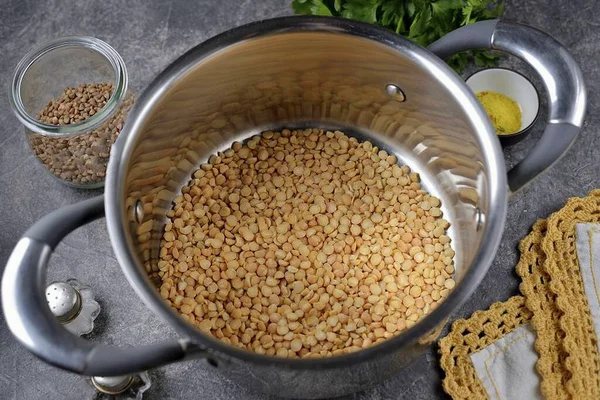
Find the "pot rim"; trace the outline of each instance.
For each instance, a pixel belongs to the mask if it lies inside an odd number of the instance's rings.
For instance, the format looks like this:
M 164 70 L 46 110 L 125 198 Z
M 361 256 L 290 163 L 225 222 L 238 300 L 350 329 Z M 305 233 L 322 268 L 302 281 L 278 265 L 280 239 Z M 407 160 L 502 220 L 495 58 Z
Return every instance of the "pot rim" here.
M 501 149 L 490 121 L 475 96 L 460 77 L 440 59 L 428 50 L 392 32 L 373 25 L 334 17 L 292 16 L 257 21 L 225 32 L 206 41 L 191 49 L 172 63 L 154 79 L 135 104 L 118 139 L 112 148 L 107 174 L 105 194 L 106 218 L 110 239 L 118 261 L 129 283 L 150 309 L 191 340 L 193 344 L 221 359 L 239 359 L 253 363 L 298 369 L 333 368 L 356 362 L 364 362 L 389 353 L 393 350 L 413 343 L 447 321 L 451 314 L 468 299 L 483 278 L 492 262 L 501 239 L 506 217 L 508 193 L 506 170 Z M 430 72 L 431 76 L 445 85 L 466 114 L 471 116 L 470 121 L 478 136 L 483 153 L 487 155 L 489 184 L 489 214 L 485 216 L 486 220 L 480 248 L 469 269 L 445 301 L 415 325 L 402 333 L 381 343 L 353 353 L 323 358 L 293 359 L 262 355 L 232 346 L 202 332 L 182 319 L 164 301 L 148 279 L 146 271 L 132 250 L 133 246 L 125 231 L 126 210 L 122 201 L 125 185 L 126 170 L 125 165 L 141 127 L 162 95 L 193 67 L 217 52 L 242 41 L 270 35 L 303 31 L 328 32 L 356 36 L 383 44 L 412 58 Z

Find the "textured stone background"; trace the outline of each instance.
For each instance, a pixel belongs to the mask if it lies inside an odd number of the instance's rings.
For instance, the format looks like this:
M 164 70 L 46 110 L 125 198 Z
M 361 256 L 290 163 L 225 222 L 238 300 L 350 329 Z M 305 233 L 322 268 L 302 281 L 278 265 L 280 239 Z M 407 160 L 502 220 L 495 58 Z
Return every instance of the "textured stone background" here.
M 73 190 L 60 184 L 45 173 L 26 146 L 22 127 L 11 112 L 6 95 L 13 69 L 25 52 L 47 40 L 65 35 L 80 34 L 95 36 L 111 44 L 123 57 L 129 69 L 131 86 L 139 94 L 156 74 L 187 49 L 220 32 L 255 20 L 291 14 L 290 0 L 242 1 L 214 1 L 206 0 L 170 2 L 160 0 L 104 1 L 47 1 L 3 0 L 0 5 L 0 130 L 0 271 L 4 265 L 19 236 L 35 221 L 53 209 L 90 197 L 96 193 Z M 518 293 L 518 280 L 513 270 L 518 257 L 517 244 L 538 218 L 544 217 L 561 207 L 569 197 L 583 195 L 599 185 L 600 152 L 595 143 L 600 124 L 598 94 L 600 87 L 600 68 L 597 64 L 600 54 L 600 3 L 586 0 L 559 1 L 527 0 L 509 0 L 507 5 L 506 19 L 530 24 L 552 34 L 570 50 L 583 69 L 589 93 L 589 103 L 585 129 L 567 156 L 526 191 L 515 196 L 510 202 L 505 233 L 499 251 L 487 276 L 473 296 L 453 317 L 466 317 L 474 311 Z M 74 278 L 93 286 L 103 309 L 90 340 L 119 344 L 150 343 L 176 333 L 148 311 L 126 282 L 113 255 L 104 222 L 100 220 L 76 231 L 59 246 L 51 262 L 48 280 Z M 58 370 L 36 359 L 17 344 L 0 317 L 0 399 L 78 399 L 91 397 L 92 392 L 81 377 Z M 162 368 L 151 372 L 154 385 L 145 399 L 262 399 L 266 396 L 244 390 L 222 378 L 201 360 Z M 347 397 L 354 399 L 423 399 L 444 398 L 436 351 L 432 348 L 412 365 L 394 378 L 366 391 Z M 543 124 L 538 124 L 532 135 L 505 153 L 508 166 L 521 159 L 540 136 Z M 531 71 L 514 60 L 505 60 L 510 64 L 531 75 Z

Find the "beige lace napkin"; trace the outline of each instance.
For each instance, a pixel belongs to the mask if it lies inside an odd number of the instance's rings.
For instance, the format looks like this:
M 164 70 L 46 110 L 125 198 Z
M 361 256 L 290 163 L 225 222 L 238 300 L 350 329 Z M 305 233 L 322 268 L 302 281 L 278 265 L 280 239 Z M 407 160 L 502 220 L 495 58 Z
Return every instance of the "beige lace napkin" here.
M 600 330 L 600 223 L 600 191 L 593 191 L 588 197 L 570 199 L 564 208 L 534 225 L 532 232 L 520 242 L 521 257 L 516 269 L 522 280 L 520 288 L 523 296 L 516 296 L 503 303 L 496 303 L 489 310 L 477 312 L 467 320 L 459 320 L 454 323 L 448 336 L 440 340 L 441 365 L 445 372 L 444 388 L 453 398 L 530 399 L 540 398 L 555 399 L 600 399 L 600 348 L 597 334 Z

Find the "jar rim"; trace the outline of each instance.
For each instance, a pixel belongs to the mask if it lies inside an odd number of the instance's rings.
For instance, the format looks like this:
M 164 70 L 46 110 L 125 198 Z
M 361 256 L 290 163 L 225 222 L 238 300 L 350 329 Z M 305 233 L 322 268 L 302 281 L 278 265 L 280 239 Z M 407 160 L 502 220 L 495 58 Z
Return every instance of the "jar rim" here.
M 18 119 L 29 129 L 37 133 L 47 136 L 67 137 L 74 136 L 91 131 L 99 126 L 118 109 L 126 93 L 128 85 L 128 76 L 125 64 L 122 58 L 113 47 L 101 40 L 90 36 L 66 36 L 49 41 L 31 50 L 20 60 L 15 69 L 9 94 L 10 105 Z M 55 125 L 44 123 L 27 112 L 21 98 L 21 87 L 23 79 L 28 70 L 41 57 L 51 52 L 66 47 L 80 47 L 92 50 L 104 57 L 111 65 L 115 74 L 112 93 L 105 106 L 95 114 L 81 122 L 65 125 Z

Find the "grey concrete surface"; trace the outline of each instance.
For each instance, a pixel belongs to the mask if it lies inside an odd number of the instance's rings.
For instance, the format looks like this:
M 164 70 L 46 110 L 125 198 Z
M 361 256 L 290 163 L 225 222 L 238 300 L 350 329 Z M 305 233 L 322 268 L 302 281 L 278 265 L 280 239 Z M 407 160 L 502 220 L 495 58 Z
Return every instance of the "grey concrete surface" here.
M 60 184 L 45 173 L 26 146 L 22 127 L 11 112 L 6 95 L 12 71 L 20 58 L 33 46 L 56 37 L 69 34 L 84 34 L 98 37 L 113 45 L 124 58 L 129 69 L 132 89 L 139 94 L 158 72 L 186 50 L 206 39 L 229 28 L 260 19 L 291 14 L 290 0 L 242 1 L 216 1 L 204 0 L 172 2 L 157 0 L 59 1 L 3 0 L 0 4 L 0 192 L 0 272 L 19 237 L 33 222 L 55 208 L 87 198 L 98 193 L 74 190 Z M 535 26 L 553 35 L 569 49 L 582 67 L 589 92 L 589 105 L 584 131 L 566 157 L 527 190 L 513 197 L 510 201 L 506 228 L 500 248 L 488 274 L 473 296 L 452 318 L 463 317 L 518 293 L 518 279 L 513 269 L 518 258 L 517 242 L 527 233 L 534 222 L 560 208 L 569 197 L 584 195 L 600 185 L 600 150 L 596 143 L 600 123 L 598 95 L 600 88 L 600 68 L 597 64 L 600 54 L 600 3 L 586 0 L 559 1 L 529 0 L 509 0 L 505 18 Z M 90 340 L 118 344 L 151 343 L 167 336 L 175 337 L 175 333 L 145 307 L 127 283 L 112 252 L 104 221 L 100 220 L 74 232 L 58 248 L 51 262 L 48 280 L 75 278 L 92 286 L 103 309 Z M 8 332 L 4 319 L 0 317 L 0 399 L 90 399 L 92 392 L 81 377 L 57 369 L 39 361 L 22 348 Z M 145 399 L 264 399 L 263 395 L 238 387 L 221 377 L 201 360 L 164 367 L 151 372 L 154 384 Z M 347 399 L 428 399 L 446 398 L 441 385 L 442 373 L 438 366 L 437 350 L 433 348 L 394 378 L 366 391 L 352 395 Z M 505 152 L 507 165 L 512 166 L 526 154 L 540 136 L 543 123 L 538 123 L 531 136 Z M 532 75 L 531 71 L 515 60 L 503 61 Z

